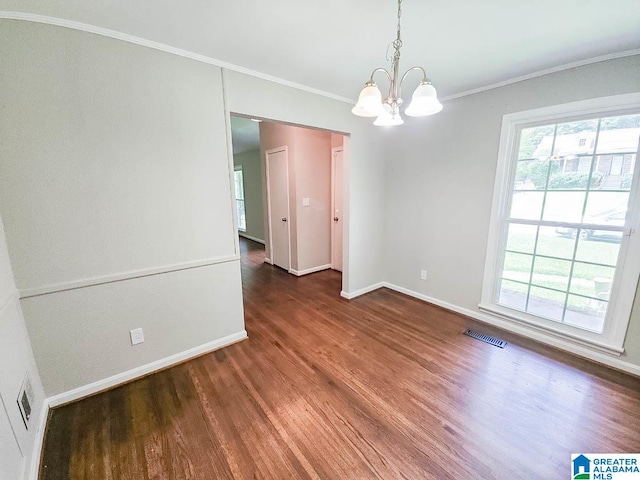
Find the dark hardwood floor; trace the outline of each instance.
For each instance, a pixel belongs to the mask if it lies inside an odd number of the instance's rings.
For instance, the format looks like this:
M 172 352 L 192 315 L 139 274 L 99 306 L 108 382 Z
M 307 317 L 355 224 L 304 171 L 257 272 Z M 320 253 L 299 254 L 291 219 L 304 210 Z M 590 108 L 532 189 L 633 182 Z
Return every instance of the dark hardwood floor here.
M 353 479 L 569 479 L 571 452 L 640 452 L 640 380 L 482 325 L 458 315 L 384 289 L 350 301 L 339 298 L 341 275 L 331 270 L 297 278 L 265 263 L 260 245 L 242 239 L 242 264 L 247 340 L 113 390 L 54 410 L 50 418 L 41 471 L 42 479 L 278 479 L 301 478 Z M 504 350 L 462 335 L 467 326 L 498 335 L 511 343 Z

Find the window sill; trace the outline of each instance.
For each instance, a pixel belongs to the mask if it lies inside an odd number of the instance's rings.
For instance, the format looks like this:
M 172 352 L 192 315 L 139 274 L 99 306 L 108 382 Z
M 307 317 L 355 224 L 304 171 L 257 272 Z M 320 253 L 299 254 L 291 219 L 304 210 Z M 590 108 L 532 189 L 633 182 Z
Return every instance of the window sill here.
M 561 330 L 541 325 L 519 316 L 508 309 L 495 305 L 482 303 L 478 305 L 479 309 L 492 315 L 516 324 L 530 331 L 538 336 L 549 339 L 559 339 L 581 347 L 613 356 L 618 357 L 624 352 L 624 348 L 618 346 L 579 337 Z

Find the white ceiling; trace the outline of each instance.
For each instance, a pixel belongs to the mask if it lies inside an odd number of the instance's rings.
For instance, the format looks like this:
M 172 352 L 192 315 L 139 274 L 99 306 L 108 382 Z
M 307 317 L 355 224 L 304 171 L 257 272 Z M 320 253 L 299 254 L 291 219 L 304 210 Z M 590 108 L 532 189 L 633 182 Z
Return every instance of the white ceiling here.
M 259 123 L 255 122 L 248 118 L 231 115 L 232 143 L 234 155 L 250 151 L 259 149 Z
M 0 0 L 0 10 L 33 13 L 72 20 L 118 31 L 180 48 L 344 97 L 355 98 L 374 67 L 387 65 L 385 51 L 395 35 L 396 0 L 334 0 L 312 1 L 288 0 L 180 0 Z M 527 2 L 520 0 L 403 0 L 403 29 L 402 70 L 415 64 L 425 67 L 441 97 L 456 94 L 569 63 L 640 48 L 640 0 L 539 0 Z M 383 78 L 379 80 L 381 87 L 387 83 Z

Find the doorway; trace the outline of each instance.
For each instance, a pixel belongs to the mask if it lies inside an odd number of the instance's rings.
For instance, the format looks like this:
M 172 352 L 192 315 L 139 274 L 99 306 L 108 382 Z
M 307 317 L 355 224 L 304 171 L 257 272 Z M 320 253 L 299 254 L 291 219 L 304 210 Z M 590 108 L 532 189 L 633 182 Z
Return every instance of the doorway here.
M 343 272 L 344 240 L 347 219 L 343 197 L 345 163 L 348 158 L 345 134 L 231 114 L 231 131 L 236 182 L 236 213 L 239 236 L 265 245 L 265 261 L 298 277 L 323 270 L 332 269 L 339 273 Z
M 332 149 L 332 183 L 331 187 L 332 205 L 332 250 L 331 261 L 333 269 L 342 272 L 343 266 L 343 227 L 344 223 L 343 208 L 344 191 L 343 184 L 344 173 L 343 169 L 344 157 L 344 149 L 341 147 Z
M 289 271 L 291 267 L 291 243 L 289 191 L 288 156 L 287 146 L 265 151 L 267 187 L 268 233 L 269 231 L 270 259 L 272 264 Z

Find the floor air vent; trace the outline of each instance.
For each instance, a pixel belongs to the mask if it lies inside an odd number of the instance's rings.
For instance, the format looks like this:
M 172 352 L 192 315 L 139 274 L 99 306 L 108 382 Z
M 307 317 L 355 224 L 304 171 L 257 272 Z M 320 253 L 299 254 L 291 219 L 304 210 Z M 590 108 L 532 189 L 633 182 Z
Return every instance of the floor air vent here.
M 473 331 L 468 329 L 463 333 L 466 335 L 498 347 L 503 349 L 507 344 L 507 342 L 491 336 Z

